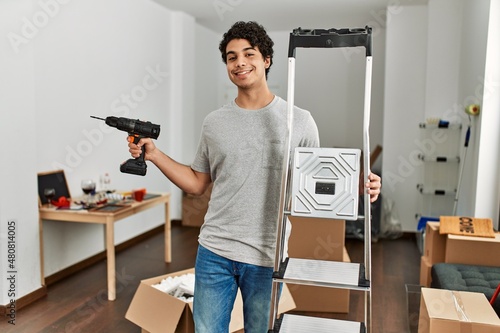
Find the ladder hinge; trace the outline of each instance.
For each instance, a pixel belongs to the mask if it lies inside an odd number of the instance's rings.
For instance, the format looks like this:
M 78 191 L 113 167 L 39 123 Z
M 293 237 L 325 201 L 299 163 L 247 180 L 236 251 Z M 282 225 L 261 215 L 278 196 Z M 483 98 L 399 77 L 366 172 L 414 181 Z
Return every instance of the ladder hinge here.
M 359 286 L 362 287 L 370 287 L 370 281 L 366 279 L 365 268 L 365 266 L 364 265 L 360 265 L 359 274 Z
M 287 257 L 280 265 L 278 273 L 277 271 L 273 272 L 273 278 L 276 279 L 283 279 L 284 277 L 285 272 L 288 264 L 289 258 Z

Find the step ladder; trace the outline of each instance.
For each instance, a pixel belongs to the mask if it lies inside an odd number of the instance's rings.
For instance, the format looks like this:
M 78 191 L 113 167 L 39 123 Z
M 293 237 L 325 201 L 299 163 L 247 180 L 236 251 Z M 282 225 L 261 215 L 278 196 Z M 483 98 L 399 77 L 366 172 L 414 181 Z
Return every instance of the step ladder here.
M 277 223 L 276 250 L 271 303 L 271 312 L 268 333 L 302 333 L 306 332 L 323 333 L 363 333 L 371 331 L 371 207 L 369 194 L 364 193 L 364 216 L 357 216 L 357 200 L 347 192 L 356 193 L 359 176 L 359 171 L 354 163 L 360 160 L 359 155 L 348 157 L 353 151 L 347 151 L 347 157 L 341 159 L 340 165 L 335 167 L 343 177 L 340 184 L 333 184 L 304 176 L 295 174 L 299 160 L 300 147 L 294 150 L 294 162 L 291 157 L 293 120 L 295 69 L 295 48 L 331 48 L 366 47 L 366 63 L 363 132 L 363 158 L 362 165 L 364 182 L 368 182 L 368 175 L 370 171 L 370 156 L 369 133 L 372 65 L 372 28 L 368 27 L 357 29 L 294 29 L 290 36 L 288 55 L 287 138 L 283 161 L 279 210 Z M 347 220 L 364 219 L 364 263 L 350 263 L 292 258 L 284 258 L 286 226 L 289 215 L 293 215 L 326 218 L 339 218 Z M 364 292 L 365 306 L 364 320 L 359 322 L 313 317 L 289 314 L 278 315 L 279 288 L 280 283 L 297 284 L 357 290 Z M 338 192 L 342 192 L 341 204 L 325 203 L 315 199 L 330 194 L 334 197 Z M 320 154 L 318 160 L 325 161 L 324 157 L 331 153 L 323 148 L 311 148 L 311 155 Z M 308 166 L 310 171 L 317 172 L 318 168 Z M 303 197 L 299 192 L 303 189 L 308 193 Z M 332 154 L 338 154 L 336 149 Z

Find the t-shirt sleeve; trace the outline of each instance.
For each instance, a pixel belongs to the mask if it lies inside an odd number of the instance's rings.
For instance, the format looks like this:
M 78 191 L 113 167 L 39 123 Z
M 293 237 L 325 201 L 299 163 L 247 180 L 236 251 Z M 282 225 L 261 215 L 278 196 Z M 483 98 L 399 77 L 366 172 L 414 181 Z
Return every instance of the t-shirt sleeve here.
M 210 171 L 210 167 L 208 155 L 208 148 L 206 135 L 204 130 L 202 130 L 201 136 L 197 151 L 193 162 L 191 165 L 192 169 L 198 172 L 209 173 Z M 202 127 L 205 128 L 205 123 Z
M 314 119 L 310 113 L 308 113 L 308 115 L 305 120 L 304 122 L 303 135 L 301 140 L 299 144 L 299 146 L 304 147 L 320 147 L 319 132 L 317 126 Z

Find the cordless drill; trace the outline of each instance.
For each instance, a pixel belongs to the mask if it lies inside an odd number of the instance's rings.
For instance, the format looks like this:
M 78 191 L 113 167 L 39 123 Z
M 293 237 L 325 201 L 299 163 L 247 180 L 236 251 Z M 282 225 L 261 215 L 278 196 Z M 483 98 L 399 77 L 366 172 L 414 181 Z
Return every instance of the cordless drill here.
M 137 144 L 141 138 L 147 137 L 148 138 L 157 139 L 160 132 L 160 125 L 153 124 L 150 122 L 145 122 L 122 117 L 109 116 L 105 119 L 94 116 L 90 116 L 93 118 L 105 121 L 106 124 L 119 130 L 127 132 L 129 134 L 128 141 Z M 146 175 L 147 167 L 144 156 L 145 154 L 145 148 L 144 145 L 140 156 L 134 159 L 129 159 L 120 165 L 120 172 L 143 176 Z

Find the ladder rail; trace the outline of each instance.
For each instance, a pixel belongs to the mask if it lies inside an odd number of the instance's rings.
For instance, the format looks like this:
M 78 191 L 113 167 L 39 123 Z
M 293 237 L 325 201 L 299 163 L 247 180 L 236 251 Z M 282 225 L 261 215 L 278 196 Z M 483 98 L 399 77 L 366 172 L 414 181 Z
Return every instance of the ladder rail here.
M 370 54 L 366 59 L 365 86 L 364 112 L 363 121 L 363 159 L 364 183 L 368 183 L 368 176 L 370 172 L 370 148 L 369 135 L 371 92 L 372 70 L 372 57 Z M 364 214 L 365 218 L 364 225 L 364 257 L 366 278 L 368 281 L 372 281 L 371 272 L 371 231 L 372 227 L 371 214 L 371 208 L 370 195 L 364 191 Z M 367 322 L 365 323 L 369 332 L 371 332 L 371 320 L 372 316 L 371 295 L 371 288 L 365 295 L 365 317 Z
M 284 156 L 282 165 L 281 186 L 280 193 L 279 212 L 277 222 L 277 234 L 276 251 L 274 263 L 274 270 L 275 272 L 279 271 L 280 265 L 283 259 L 283 252 L 286 230 L 286 223 L 287 217 L 284 211 L 288 211 L 291 209 L 287 205 L 290 195 L 290 179 L 289 175 L 290 171 L 291 158 L 293 120 L 294 94 L 295 70 L 295 58 L 291 56 L 288 60 L 288 81 L 287 104 L 287 123 L 286 144 L 284 152 Z M 272 287 L 271 304 L 271 313 L 269 323 L 269 328 L 271 331 L 278 316 L 278 311 L 279 289 L 276 283 L 273 283 Z

